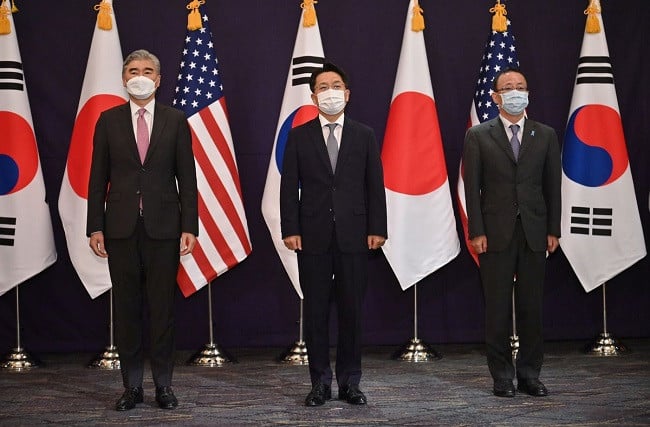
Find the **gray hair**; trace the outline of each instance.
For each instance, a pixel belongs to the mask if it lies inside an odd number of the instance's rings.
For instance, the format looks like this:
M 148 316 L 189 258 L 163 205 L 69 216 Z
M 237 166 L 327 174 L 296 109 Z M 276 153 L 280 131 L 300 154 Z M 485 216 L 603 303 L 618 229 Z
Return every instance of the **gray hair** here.
M 155 55 L 148 51 L 144 49 L 140 49 L 132 52 L 126 57 L 123 63 L 123 73 L 126 71 L 128 64 L 135 60 L 149 60 L 153 62 L 156 73 L 160 75 L 161 67 L 159 59 Z

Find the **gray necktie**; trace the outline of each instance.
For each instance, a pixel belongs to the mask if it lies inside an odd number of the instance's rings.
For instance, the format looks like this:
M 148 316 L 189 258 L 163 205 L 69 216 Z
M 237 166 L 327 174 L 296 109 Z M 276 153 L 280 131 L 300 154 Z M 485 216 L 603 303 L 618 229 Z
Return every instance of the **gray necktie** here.
M 338 144 L 335 136 L 334 131 L 337 125 L 336 123 L 331 123 L 326 125 L 330 131 L 326 144 L 329 157 L 332 169 L 332 172 L 336 170 L 337 159 L 338 153 Z
M 520 126 L 516 124 L 514 124 L 509 126 L 512 132 L 512 138 L 510 139 L 510 143 L 512 148 L 515 160 L 519 160 L 518 159 L 520 148 L 520 141 L 517 135 L 519 130 Z

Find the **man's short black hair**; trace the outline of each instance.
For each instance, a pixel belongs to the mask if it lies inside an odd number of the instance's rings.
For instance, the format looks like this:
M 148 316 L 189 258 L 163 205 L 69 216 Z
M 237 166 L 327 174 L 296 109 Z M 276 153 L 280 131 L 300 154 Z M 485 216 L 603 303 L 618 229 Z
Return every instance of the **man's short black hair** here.
M 525 74 L 522 72 L 520 68 L 514 67 L 508 67 L 497 73 L 492 83 L 492 90 L 497 93 L 497 83 L 500 77 L 504 74 L 511 72 L 515 72 L 521 75 L 525 78 L 526 78 Z
M 341 68 L 330 62 L 324 63 L 322 68 L 318 69 L 312 73 L 309 81 L 309 85 L 312 93 L 314 93 L 316 80 L 319 75 L 325 72 L 333 72 L 338 74 L 345 85 L 348 89 L 348 79 L 347 75 Z

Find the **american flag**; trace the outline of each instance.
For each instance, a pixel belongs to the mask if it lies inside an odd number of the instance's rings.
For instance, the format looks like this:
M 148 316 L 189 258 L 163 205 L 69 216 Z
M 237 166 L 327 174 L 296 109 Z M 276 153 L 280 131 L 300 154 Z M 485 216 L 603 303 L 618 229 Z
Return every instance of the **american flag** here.
M 508 19 L 506 32 L 491 31 L 487 41 L 481 63 L 478 79 L 476 83 L 474 98 L 471 106 L 469 126 L 473 126 L 494 118 L 500 114 L 498 108 L 491 98 L 493 81 L 497 74 L 507 68 L 519 68 L 519 63 L 515 46 L 515 38 L 511 30 L 511 21 Z M 478 265 L 478 256 L 469 243 L 468 236 L 468 225 L 465 202 L 465 197 L 463 176 L 464 174 L 462 160 L 460 161 L 458 185 L 457 185 L 459 209 L 467 247 L 475 261 Z
M 247 225 L 232 138 L 228 122 L 226 105 L 217 57 L 215 52 L 207 15 L 202 14 L 203 28 L 187 31 L 173 104 L 186 114 L 192 135 L 192 144 L 197 170 L 197 177 L 199 212 L 199 240 L 191 255 L 182 257 L 177 279 L 182 292 L 187 297 L 246 258 L 252 249 Z

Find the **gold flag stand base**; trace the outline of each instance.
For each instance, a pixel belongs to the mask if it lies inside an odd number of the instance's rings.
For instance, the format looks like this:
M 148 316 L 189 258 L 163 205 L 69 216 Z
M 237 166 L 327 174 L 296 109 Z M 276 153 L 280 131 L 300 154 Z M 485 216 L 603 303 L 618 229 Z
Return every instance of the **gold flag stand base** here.
M 395 352 L 392 358 L 396 360 L 411 362 L 427 362 L 435 360 L 439 360 L 443 357 L 430 346 L 417 338 L 412 338 L 401 348 Z
M 205 345 L 203 349 L 195 353 L 187 362 L 187 365 L 207 367 L 221 367 L 228 363 L 238 363 L 234 358 L 227 354 L 214 343 L 210 343 Z
M 584 347 L 584 352 L 591 355 L 604 356 L 615 356 L 630 352 L 629 349 L 609 333 L 607 332 L 602 332 L 597 336 L 593 342 Z
M 105 348 L 105 350 L 101 353 L 88 364 L 88 368 L 94 368 L 106 370 L 119 370 L 121 365 L 120 366 L 119 354 L 116 346 L 110 345 Z
M 283 353 L 278 359 L 279 362 L 291 365 L 309 365 L 306 345 L 304 341 L 298 340 Z
M 3 359 L 0 363 L 0 368 L 5 369 L 16 371 L 21 371 L 33 368 L 39 367 L 41 363 L 29 354 L 22 347 L 18 347 L 12 349 Z

